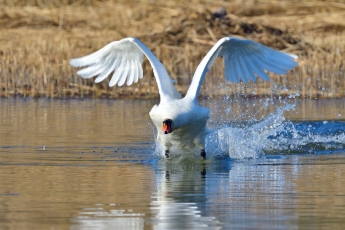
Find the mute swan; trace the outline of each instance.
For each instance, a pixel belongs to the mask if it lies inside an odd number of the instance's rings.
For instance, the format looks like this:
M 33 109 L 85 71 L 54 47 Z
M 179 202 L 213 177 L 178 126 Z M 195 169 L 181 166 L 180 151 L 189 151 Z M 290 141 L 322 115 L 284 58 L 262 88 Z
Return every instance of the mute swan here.
M 237 83 L 241 81 L 247 83 L 249 80 L 256 81 L 256 75 L 264 80 L 269 81 L 269 77 L 264 70 L 270 71 L 277 74 L 285 74 L 290 70 L 297 66 L 295 60 L 298 56 L 277 51 L 253 41 L 229 37 L 226 37 L 219 40 L 211 49 L 199 64 L 196 70 L 190 86 L 184 98 L 173 86 L 174 81 L 170 78 L 164 66 L 142 42 L 135 38 L 125 38 L 119 41 L 113 41 L 101 49 L 89 55 L 79 58 L 71 59 L 70 64 L 74 67 L 89 66 L 78 71 L 77 74 L 86 79 L 97 75 L 95 82 L 98 83 L 107 78 L 109 74 L 113 72 L 113 75 L 109 83 L 110 87 L 115 85 L 122 86 L 125 82 L 129 86 L 136 82 L 143 77 L 142 61 L 144 54 L 150 63 L 158 86 L 160 97 L 160 103 L 152 108 L 149 114 L 153 122 L 157 128 L 157 140 L 163 145 L 165 152 L 165 156 L 169 158 L 169 151 L 173 146 L 180 149 L 197 147 L 200 151 L 200 155 L 204 160 L 206 157 L 205 146 L 205 137 L 207 133 L 206 124 L 209 117 L 209 109 L 199 105 L 197 99 L 200 88 L 205 75 L 212 66 L 217 57 L 223 57 L 224 65 L 224 77 L 229 81 Z

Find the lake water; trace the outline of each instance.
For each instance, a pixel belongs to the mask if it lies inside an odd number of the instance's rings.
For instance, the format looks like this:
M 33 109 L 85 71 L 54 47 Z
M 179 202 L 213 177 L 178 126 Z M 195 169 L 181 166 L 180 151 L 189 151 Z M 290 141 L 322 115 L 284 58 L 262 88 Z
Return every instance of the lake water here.
M 152 106 L 159 102 L 154 100 L 94 100 L 0 99 L 0 229 L 298 229 L 344 229 L 345 222 L 345 99 L 325 100 L 304 100 L 292 98 L 288 100 L 229 98 L 219 100 L 205 100 L 200 103 L 211 108 L 212 117 L 209 123 L 210 134 L 207 138 L 208 159 L 204 161 L 197 156 L 186 156 L 182 153 L 169 160 L 163 157 L 155 140 L 155 130 L 148 115 Z

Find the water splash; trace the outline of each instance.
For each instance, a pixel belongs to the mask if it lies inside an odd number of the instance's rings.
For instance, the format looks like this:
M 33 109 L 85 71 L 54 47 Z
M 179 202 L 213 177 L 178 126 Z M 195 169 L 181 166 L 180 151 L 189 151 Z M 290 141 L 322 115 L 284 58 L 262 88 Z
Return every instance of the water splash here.
M 225 127 L 211 130 L 210 134 L 207 139 L 207 148 L 208 152 L 213 152 L 213 155 L 217 156 L 228 155 L 234 159 L 257 158 L 265 154 L 265 150 L 273 148 L 275 144 L 273 140 L 268 137 L 279 135 L 277 134 L 284 131 L 284 130 L 291 122 L 286 122 L 283 115 L 284 111 L 289 110 L 294 108 L 294 104 L 288 104 L 279 108 L 268 116 L 258 121 L 251 120 L 246 122 L 241 125 L 243 127 L 235 127 L 230 124 L 228 127 Z
M 283 101 L 286 105 L 277 105 L 274 112 L 270 112 L 268 116 L 257 119 L 252 112 L 245 111 L 241 115 L 242 122 L 238 122 L 239 118 L 232 118 L 236 122 L 224 120 L 214 123 L 207 138 L 207 148 L 208 156 L 217 157 L 221 157 L 228 156 L 233 159 L 237 159 L 256 158 L 269 155 L 304 154 L 327 154 L 340 152 L 344 152 L 345 148 L 345 122 L 339 121 L 310 121 L 294 122 L 285 119 L 284 112 L 287 111 L 295 110 L 295 104 L 290 104 Z M 268 99 L 262 101 L 261 111 L 273 105 L 272 99 Z

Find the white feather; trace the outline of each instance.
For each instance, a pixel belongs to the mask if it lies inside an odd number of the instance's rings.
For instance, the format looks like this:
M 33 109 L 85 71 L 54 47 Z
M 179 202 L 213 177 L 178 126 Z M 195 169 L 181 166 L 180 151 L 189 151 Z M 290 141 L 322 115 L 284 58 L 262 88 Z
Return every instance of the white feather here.
M 95 83 L 98 83 L 102 81 L 106 78 L 107 78 L 110 73 L 113 72 L 116 67 L 117 63 L 117 60 L 119 59 L 117 59 L 111 63 L 111 60 L 108 64 L 108 67 L 101 73 L 99 75 L 95 80 Z M 114 56 L 116 57 L 116 53 Z
M 135 60 L 132 62 L 133 74 L 133 82 L 136 83 L 138 82 L 139 76 L 138 77 L 139 73 L 137 66 L 137 60 Z
M 114 73 L 112 78 L 111 79 L 109 83 L 110 88 L 111 87 L 117 84 L 120 79 L 122 78 L 124 70 L 124 65 L 123 67 L 125 60 L 123 57 L 119 62 L 119 66 L 118 67 Z

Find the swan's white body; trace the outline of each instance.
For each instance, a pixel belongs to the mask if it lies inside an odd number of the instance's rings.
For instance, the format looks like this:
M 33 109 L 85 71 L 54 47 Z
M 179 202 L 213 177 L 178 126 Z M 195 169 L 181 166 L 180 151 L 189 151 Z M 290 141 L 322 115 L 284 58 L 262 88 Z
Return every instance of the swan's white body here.
M 199 106 L 197 102 L 193 100 L 189 100 L 188 98 L 183 98 L 181 99 L 175 99 L 165 103 L 164 104 L 162 100 L 159 105 L 155 105 L 151 110 L 149 114 L 158 131 L 157 136 L 157 140 L 164 145 L 165 150 L 168 150 L 172 147 L 176 147 L 181 149 L 185 149 L 197 147 L 200 149 L 204 149 L 205 143 L 205 137 L 207 133 L 206 128 L 206 124 L 209 117 L 209 109 L 204 107 Z M 162 125 L 162 121 L 167 118 L 170 118 L 173 122 L 172 128 L 174 131 L 168 134 L 164 134 L 161 130 Z
M 257 80 L 255 74 L 268 82 L 269 78 L 264 69 L 279 74 L 285 74 L 298 64 L 294 61 L 297 56 L 280 52 L 250 40 L 245 40 L 234 38 L 226 37 L 219 40 L 206 55 L 198 66 L 189 89 L 185 97 L 181 99 L 181 94 L 177 92 L 173 85 L 173 81 L 169 76 L 163 65 L 144 44 L 135 38 L 126 38 L 119 41 L 115 41 L 110 43 L 98 51 L 87 56 L 70 60 L 70 64 L 75 67 L 88 66 L 87 68 L 82 69 L 77 72 L 82 78 L 90 78 L 97 75 L 96 83 L 103 81 L 110 73 L 114 72 L 108 86 L 113 86 L 117 83 L 120 87 L 126 82 L 128 86 L 136 82 L 143 77 L 142 62 L 144 54 L 147 57 L 152 67 L 157 83 L 160 95 L 160 101 L 159 106 L 155 105 L 149 113 L 151 118 L 157 129 L 157 139 L 163 146 L 167 153 L 171 147 L 180 148 L 192 148 L 197 147 L 201 150 L 205 149 L 206 124 L 209 117 L 209 109 L 198 105 L 197 99 L 201 84 L 207 72 L 212 66 L 216 58 L 222 56 L 224 60 L 224 75 L 226 80 L 239 83 L 241 80 L 245 82 Z M 161 129 L 163 121 L 168 118 L 172 120 L 172 132 L 165 135 Z

